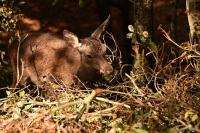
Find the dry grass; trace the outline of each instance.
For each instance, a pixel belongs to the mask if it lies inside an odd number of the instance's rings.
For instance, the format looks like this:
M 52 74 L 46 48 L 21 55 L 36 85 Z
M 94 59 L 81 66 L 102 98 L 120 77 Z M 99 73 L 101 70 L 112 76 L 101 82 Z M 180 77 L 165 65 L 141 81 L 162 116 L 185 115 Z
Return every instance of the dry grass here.
M 18 95 L 12 93 L 5 99 L 1 99 L 1 104 L 0 131 L 3 132 L 75 132 L 117 132 L 125 131 L 134 132 L 180 132 L 200 132 L 200 120 L 199 116 L 200 110 L 200 96 L 199 81 L 198 73 L 190 77 L 186 75 L 178 75 L 178 74 L 172 78 L 168 79 L 156 89 L 160 90 L 155 93 L 145 86 L 137 87 L 137 82 L 133 83 L 133 79 L 129 80 L 122 84 L 115 86 L 109 87 L 96 97 L 88 104 L 86 99 L 91 96 L 91 90 L 83 90 L 83 91 L 76 89 L 73 90 L 69 89 L 62 90 L 62 91 L 55 101 L 46 100 L 42 97 L 39 96 L 33 97 L 21 90 Z M 88 106 L 83 111 L 84 105 Z M 77 118 L 81 113 L 81 116 L 78 120 Z

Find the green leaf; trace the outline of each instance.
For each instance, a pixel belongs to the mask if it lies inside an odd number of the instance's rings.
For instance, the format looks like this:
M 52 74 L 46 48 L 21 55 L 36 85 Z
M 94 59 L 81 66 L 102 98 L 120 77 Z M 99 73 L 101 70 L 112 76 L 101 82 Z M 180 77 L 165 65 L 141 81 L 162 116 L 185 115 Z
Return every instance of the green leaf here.
M 138 44 L 138 42 L 136 38 L 136 34 L 133 34 L 132 36 L 131 43 L 134 44 Z
M 194 114 L 191 118 L 192 122 L 196 121 L 198 119 L 198 115 L 196 114 Z
M 85 4 L 84 0 L 79 0 L 79 5 L 82 9 L 85 5 Z
M 54 0 L 52 3 L 53 7 L 54 6 L 60 1 L 58 0 Z
M 3 61 L 5 54 L 5 52 L 4 51 L 0 51 L 1 53 L 1 58 Z
M 176 127 L 171 127 L 173 128 L 169 128 L 167 131 L 167 133 L 177 133 L 178 131 Z
M 119 125 L 123 123 L 123 122 L 122 118 L 118 118 L 116 119 L 109 124 L 108 126 L 111 127 L 119 127 Z
M 135 123 L 135 124 L 131 126 L 131 131 L 132 129 L 133 133 L 148 133 L 148 131 L 146 131 L 146 130 L 142 128 L 142 123 Z
M 140 35 L 140 40 L 142 43 L 142 44 L 146 42 L 147 40 L 145 37 L 141 36 Z
M 198 119 L 198 115 L 195 113 L 191 111 L 187 111 L 185 114 L 184 118 L 187 120 L 188 119 L 189 119 L 193 122 L 197 120 Z
M 142 34 L 146 39 L 147 37 L 148 39 L 149 35 L 148 31 L 143 31 Z
M 157 46 L 154 42 L 150 41 L 149 46 L 150 50 L 154 52 L 157 52 L 158 50 Z
M 19 96 L 22 97 L 25 95 L 25 91 L 23 90 L 19 92 Z
M 133 129 L 134 133 L 147 133 L 149 132 L 143 129 Z
M 7 96 L 10 96 L 11 92 L 10 91 L 6 91 Z
M 131 39 L 133 37 L 133 33 L 127 33 L 126 37 L 127 39 Z
M 134 32 L 135 31 L 133 25 L 128 25 L 128 29 L 130 32 Z

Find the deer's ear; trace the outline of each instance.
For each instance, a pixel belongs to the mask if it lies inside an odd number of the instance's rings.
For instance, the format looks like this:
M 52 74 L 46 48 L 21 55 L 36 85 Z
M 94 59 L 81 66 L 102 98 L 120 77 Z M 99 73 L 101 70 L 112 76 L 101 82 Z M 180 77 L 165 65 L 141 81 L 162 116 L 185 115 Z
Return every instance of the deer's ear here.
M 67 44 L 69 44 L 74 47 L 76 48 L 81 46 L 81 43 L 79 43 L 78 37 L 73 33 L 67 30 L 63 30 L 63 34 L 64 40 L 65 40 Z
M 102 33 L 105 29 L 110 19 L 110 14 L 107 19 L 91 34 L 92 39 L 93 38 L 99 39 Z

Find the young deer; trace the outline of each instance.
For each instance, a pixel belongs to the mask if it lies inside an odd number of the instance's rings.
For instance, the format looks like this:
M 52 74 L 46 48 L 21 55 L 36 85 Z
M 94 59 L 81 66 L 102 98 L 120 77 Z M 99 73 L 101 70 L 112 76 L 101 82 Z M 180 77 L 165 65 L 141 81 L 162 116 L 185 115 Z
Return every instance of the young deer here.
M 28 80 L 32 81 L 35 85 L 41 85 L 45 81 L 49 81 L 53 82 L 57 80 L 65 85 L 70 85 L 75 82 L 75 77 L 78 77 L 82 82 L 95 80 L 101 74 L 106 75 L 110 73 L 113 69 L 111 65 L 106 61 L 105 57 L 107 46 L 100 41 L 100 37 L 106 26 L 108 22 L 110 17 L 108 17 L 91 35 L 91 36 L 83 39 L 79 39 L 76 35 L 66 30 L 63 31 L 63 36 L 58 36 L 52 33 L 30 33 L 25 35 L 21 37 L 21 42 L 17 45 L 12 45 L 9 49 L 11 62 L 13 73 L 13 81 L 11 87 L 15 87 L 18 85 L 23 85 Z

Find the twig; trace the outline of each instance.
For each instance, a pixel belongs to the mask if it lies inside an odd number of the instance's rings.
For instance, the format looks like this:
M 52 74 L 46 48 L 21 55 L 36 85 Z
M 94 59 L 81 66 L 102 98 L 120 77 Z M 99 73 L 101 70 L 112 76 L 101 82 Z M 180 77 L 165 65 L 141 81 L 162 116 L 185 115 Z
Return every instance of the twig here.
M 182 47 L 172 40 L 171 38 L 161 26 L 160 24 L 158 28 L 160 31 L 161 29 L 161 31 L 164 35 L 164 37 L 174 44 L 176 46 L 181 49 L 185 51 L 191 51 L 200 56 L 200 53 L 192 49 L 187 49 L 183 47 Z
M 93 90 L 91 94 L 87 97 L 86 98 L 84 101 L 84 104 L 81 110 L 77 116 L 75 120 L 78 121 L 82 116 L 85 110 L 87 110 L 88 113 L 88 111 L 89 105 L 96 95 L 100 94 L 100 93 L 104 92 L 104 90 L 100 88 L 96 88 L 98 89 Z
M 24 70 L 24 64 L 22 59 L 20 59 L 22 65 L 21 66 L 21 72 L 20 77 L 18 77 L 20 75 L 16 74 L 19 75 L 16 77 L 20 78 L 19 79 L 18 78 L 15 86 L 16 87 L 18 85 L 21 80 L 23 76 Z
M 112 39 L 115 46 L 115 50 L 112 51 L 107 45 L 107 47 L 112 54 L 113 59 L 111 60 L 114 60 L 114 58 L 119 57 L 119 58 L 121 62 L 122 55 L 120 50 L 116 42 L 116 40 L 115 40 L 113 35 L 108 32 L 105 33 L 108 34 L 111 39 L 111 41 Z M 103 39 L 105 43 L 104 35 L 103 38 Z M 119 52 L 119 55 L 117 55 L 117 52 Z
M 87 117 L 96 115 L 100 116 L 99 115 L 103 116 L 101 115 L 104 114 L 113 110 L 117 108 L 119 105 L 116 105 L 110 108 L 104 109 L 106 110 L 101 110 L 96 112 L 84 114 L 86 115 L 83 116 Z
M 134 96 L 138 97 L 136 96 L 140 97 L 141 95 L 136 94 L 132 94 L 118 91 L 105 90 L 105 92 L 110 93 L 118 94 L 128 96 L 130 97 Z M 129 85 L 127 88 L 131 88 Z M 122 86 L 122 87 L 126 88 L 123 86 Z
M 101 101 L 112 104 L 117 105 L 119 105 L 127 108 L 128 109 L 132 108 L 128 105 L 123 103 L 122 103 L 111 101 L 111 100 L 100 97 L 96 97 L 95 99 Z
M 196 132 L 200 132 L 200 130 L 196 128 L 194 128 L 189 124 L 187 124 L 181 120 L 176 118 L 176 121 L 183 125 L 184 127 L 185 128 L 181 130 L 183 130 L 188 129 Z
M 77 104 L 84 103 L 84 100 L 76 100 L 78 101 L 70 102 L 69 102 L 63 105 L 58 107 L 51 110 L 51 112 L 54 112 L 61 109 L 65 108 L 65 107 Z
M 74 75 L 74 76 L 78 81 L 78 82 L 82 84 L 83 87 L 87 90 L 88 90 L 88 87 L 82 82 L 78 76 Z
M 141 89 L 136 85 L 135 81 L 130 75 L 126 74 L 125 74 L 131 81 L 133 85 L 133 86 L 141 96 L 145 96 L 144 95 L 141 91 Z
M 19 76 L 19 50 L 21 43 L 20 44 L 21 40 L 20 42 L 21 38 L 18 33 L 19 41 L 19 43 L 17 51 L 17 67 L 16 65 L 17 73 L 16 82 L 15 87 L 16 87 L 18 82 Z
M 16 61 L 17 65 L 16 67 L 17 71 L 17 75 L 16 79 L 17 77 L 15 87 L 18 85 L 23 75 L 23 69 L 24 71 L 23 67 L 24 68 L 22 59 L 20 59 L 20 60 L 22 64 L 22 68 L 21 72 L 22 71 L 20 76 L 19 69 L 19 52 L 21 44 L 24 40 L 24 39 L 28 37 L 29 34 L 26 34 L 24 38 L 23 36 L 22 40 L 20 36 L 18 33 L 19 40 L 19 44 L 17 50 L 17 63 Z

